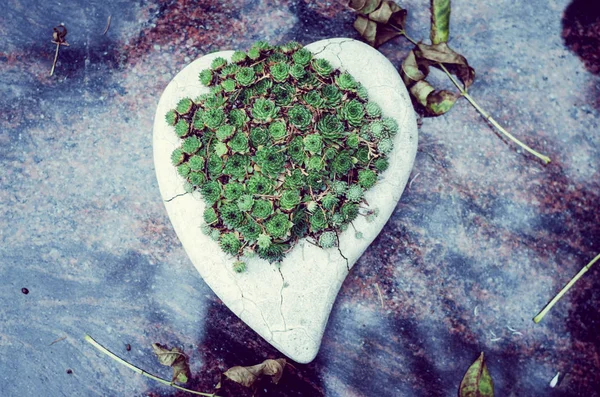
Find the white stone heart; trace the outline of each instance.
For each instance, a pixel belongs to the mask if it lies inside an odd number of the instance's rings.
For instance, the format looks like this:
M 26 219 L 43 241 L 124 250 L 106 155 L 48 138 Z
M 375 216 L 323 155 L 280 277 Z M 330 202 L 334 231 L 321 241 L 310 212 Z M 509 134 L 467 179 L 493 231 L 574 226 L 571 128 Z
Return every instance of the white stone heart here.
M 381 106 L 384 116 L 395 117 L 400 127 L 394 142 L 394 150 L 389 156 L 390 166 L 373 188 L 364 194 L 370 208 L 379 208 L 379 216 L 371 223 L 359 216 L 353 223 L 356 229 L 362 233 L 362 239 L 357 239 L 352 228 L 340 234 L 340 248 L 322 249 L 303 240 L 288 254 L 279 267 L 258 258 L 247 260 L 247 271 L 239 275 L 231 269 L 235 259 L 223 253 L 217 243 L 201 232 L 205 204 L 198 193 L 184 194 L 184 180 L 178 174 L 170 159 L 172 151 L 180 145 L 180 140 L 165 120 L 165 115 L 182 98 L 196 96 L 209 90 L 199 83 L 198 75 L 201 70 L 208 68 L 215 57 L 230 58 L 233 51 L 224 51 L 203 56 L 185 67 L 168 85 L 159 102 L 155 118 L 153 143 L 155 166 L 160 189 L 168 213 L 176 232 L 192 262 L 205 281 L 222 301 L 240 318 L 267 341 L 291 359 L 301 363 L 311 362 L 317 354 L 333 303 L 349 270 L 379 233 L 392 213 L 403 191 L 410 173 L 416 153 L 418 135 L 414 112 L 406 89 L 394 66 L 380 53 L 366 44 L 350 39 L 331 39 L 315 42 L 305 47 L 319 57 L 325 58 L 335 67 L 348 72 L 367 88 L 370 98 Z

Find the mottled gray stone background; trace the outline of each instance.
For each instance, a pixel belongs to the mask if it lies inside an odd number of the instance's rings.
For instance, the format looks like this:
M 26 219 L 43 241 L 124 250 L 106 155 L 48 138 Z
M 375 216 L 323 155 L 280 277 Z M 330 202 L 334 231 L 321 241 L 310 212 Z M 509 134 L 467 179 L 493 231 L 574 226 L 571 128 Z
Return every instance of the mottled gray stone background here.
M 86 332 L 128 361 L 168 379 L 170 370 L 158 364 L 150 351 L 153 341 L 183 348 L 191 358 L 193 377 L 190 388 L 212 392 L 221 372 L 233 365 L 249 365 L 280 355 L 224 307 L 194 270 L 174 233 L 162 204 L 154 174 L 151 141 L 154 109 L 167 82 L 189 61 L 212 50 L 246 48 L 257 38 L 279 43 L 293 39 L 306 43 L 329 37 L 358 37 L 352 26 L 354 15 L 342 2 L 293 1 L 64 1 L 2 0 L 0 16 L 0 363 L 0 396 L 167 396 L 183 394 L 141 376 L 103 356 L 82 339 Z M 594 1 L 543 0 L 454 1 L 450 45 L 466 56 L 478 75 L 470 93 L 513 133 L 554 160 L 547 167 L 500 138 L 464 99 L 444 117 L 424 118 L 412 180 L 386 227 L 353 269 L 336 301 L 319 355 L 312 364 L 288 367 L 280 385 L 260 384 L 257 395 L 302 396 L 454 396 L 467 368 L 483 350 L 499 396 L 600 396 L 599 269 L 592 269 L 538 326 L 530 320 L 578 269 L 600 252 L 600 155 L 598 125 L 600 109 L 600 13 Z M 428 38 L 429 2 L 412 0 L 399 3 L 409 10 L 408 30 L 414 38 Z M 48 76 L 53 57 L 52 26 L 66 24 L 70 46 L 61 48 L 55 76 Z M 398 66 L 410 47 L 400 39 L 379 49 Z M 249 391 L 226 383 L 221 395 L 252 395 Z M 554 390 L 547 385 L 559 370 L 562 380 Z M 107 35 L 102 35 L 109 14 L 113 20 Z M 451 87 L 441 74 L 435 75 L 441 86 Z M 380 303 L 375 284 L 383 291 L 384 308 Z

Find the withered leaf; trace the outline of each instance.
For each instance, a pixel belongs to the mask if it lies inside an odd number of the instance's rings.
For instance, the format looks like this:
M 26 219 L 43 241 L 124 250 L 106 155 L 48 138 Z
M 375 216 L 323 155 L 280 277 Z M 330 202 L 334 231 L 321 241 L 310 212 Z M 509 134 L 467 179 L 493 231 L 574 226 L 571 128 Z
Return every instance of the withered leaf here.
M 430 114 L 437 116 L 444 114 L 450 110 L 455 103 L 459 97 L 457 94 L 446 90 L 438 90 L 440 91 L 435 91 L 429 94 L 427 98 L 427 103 L 426 107 Z
M 449 111 L 459 97 L 458 95 L 449 91 L 445 90 L 436 91 L 434 87 L 424 79 L 430 71 L 426 63 L 420 65 L 413 51 L 411 51 L 403 62 L 401 72 L 402 79 L 409 89 L 411 94 L 419 104 L 425 108 L 430 115 L 437 116 L 445 113 Z
M 431 0 L 431 23 L 430 38 L 432 43 L 435 44 L 444 43 L 448 41 L 449 35 L 450 13 L 451 9 L 451 0 Z
M 187 355 L 185 355 L 181 349 L 175 347 L 170 350 L 165 346 L 158 343 L 152 343 L 153 352 L 156 354 L 160 364 L 172 367 L 173 371 L 172 382 L 177 381 L 181 383 L 187 383 L 190 376 L 190 372 Z
M 494 397 L 494 391 L 493 382 L 484 360 L 484 355 L 483 351 L 476 361 L 468 369 L 460 385 L 459 392 L 459 397 Z
M 395 37 L 399 36 L 404 29 L 407 11 L 402 8 L 392 1 L 387 0 L 383 1 L 379 0 L 351 0 L 349 6 L 360 14 L 355 21 L 354 26 L 359 33 L 368 43 L 376 48 Z
M 253 366 L 244 367 L 240 366 L 235 366 L 227 370 L 224 374 L 229 379 L 246 387 L 251 387 L 258 379 L 264 375 L 272 377 L 272 382 L 277 384 L 281 378 L 286 364 L 286 360 L 282 358 L 277 360 L 268 359 L 261 363 Z
M 427 106 L 427 97 L 435 90 L 430 83 L 425 80 L 420 80 L 410 87 L 409 91 L 417 101 L 420 104 L 425 107 Z
M 67 30 L 65 26 L 61 25 L 59 25 L 53 28 L 53 34 L 52 36 L 53 38 L 52 43 L 68 46 L 68 44 L 66 41 Z
M 417 61 L 414 51 L 410 51 L 405 59 L 402 64 L 401 73 L 400 73 L 404 83 L 408 88 L 413 84 L 426 78 L 429 70 L 425 64 L 422 71 Z
M 382 0 L 349 0 L 349 7 L 362 14 L 366 15 L 372 12 L 378 8 Z
M 452 50 L 446 43 L 442 43 L 430 45 L 418 43 L 416 49 L 414 50 L 417 61 L 420 65 L 427 66 L 435 66 L 439 63 L 442 63 L 448 70 L 459 78 L 467 88 L 474 82 L 475 74 L 474 68 L 470 67 L 465 57 Z

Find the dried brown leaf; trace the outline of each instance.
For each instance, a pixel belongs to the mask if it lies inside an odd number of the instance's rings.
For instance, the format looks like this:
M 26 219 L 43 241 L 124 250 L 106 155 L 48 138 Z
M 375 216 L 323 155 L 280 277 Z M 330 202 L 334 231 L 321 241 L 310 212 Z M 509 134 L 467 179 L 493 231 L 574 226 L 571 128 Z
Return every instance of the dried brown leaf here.
M 459 78 L 467 88 L 473 83 L 475 76 L 474 68 L 470 67 L 465 57 L 455 52 L 445 43 L 430 45 L 418 43 L 416 49 L 414 50 L 417 61 L 420 65 L 435 66 L 439 63 L 443 64 L 448 70 Z
M 435 90 L 431 84 L 425 80 L 421 80 L 412 85 L 409 90 L 418 103 L 425 107 L 427 106 L 427 98 L 431 93 L 435 91 Z
M 453 106 L 459 97 L 459 95 L 455 93 L 445 90 L 441 90 L 432 92 L 428 95 L 426 108 L 430 114 L 436 116 L 444 114 L 450 110 Z
M 185 355 L 181 349 L 175 347 L 170 350 L 165 346 L 158 343 L 152 343 L 153 352 L 156 354 L 160 364 L 167 366 L 172 367 L 173 371 L 172 382 L 177 381 L 181 383 L 187 383 L 190 376 L 190 372 L 187 355 Z
M 260 378 L 265 375 L 267 376 L 271 376 L 273 383 L 277 384 L 281 378 L 284 369 L 286 365 L 286 360 L 282 358 L 277 360 L 268 359 L 261 363 L 253 366 L 244 367 L 240 366 L 235 366 L 227 370 L 224 374 L 229 379 L 246 387 L 250 387 Z
M 349 6 L 362 15 L 358 15 L 354 25 L 355 28 L 364 39 L 372 46 L 378 47 L 393 38 L 399 36 L 404 29 L 407 11 L 402 8 L 392 1 L 370 0 L 351 0 Z
M 424 79 L 427 75 L 429 71 L 428 67 L 425 65 L 422 71 L 418 63 L 415 55 L 413 51 L 410 51 L 406 58 L 402 63 L 401 76 L 405 85 L 409 87 L 413 84 Z

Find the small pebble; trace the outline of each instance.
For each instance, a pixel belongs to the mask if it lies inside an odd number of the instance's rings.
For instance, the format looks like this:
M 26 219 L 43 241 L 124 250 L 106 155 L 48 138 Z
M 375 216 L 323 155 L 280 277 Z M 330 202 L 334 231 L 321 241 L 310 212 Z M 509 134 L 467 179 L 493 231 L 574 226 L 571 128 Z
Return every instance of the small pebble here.
M 131 345 L 129 344 L 126 345 L 126 350 L 129 351 L 131 351 Z
M 74 372 L 70 369 L 67 369 L 66 372 L 67 374 L 71 374 Z
M 26 288 L 22 288 L 21 291 L 23 294 L 27 295 L 29 292 L 30 291 Z

